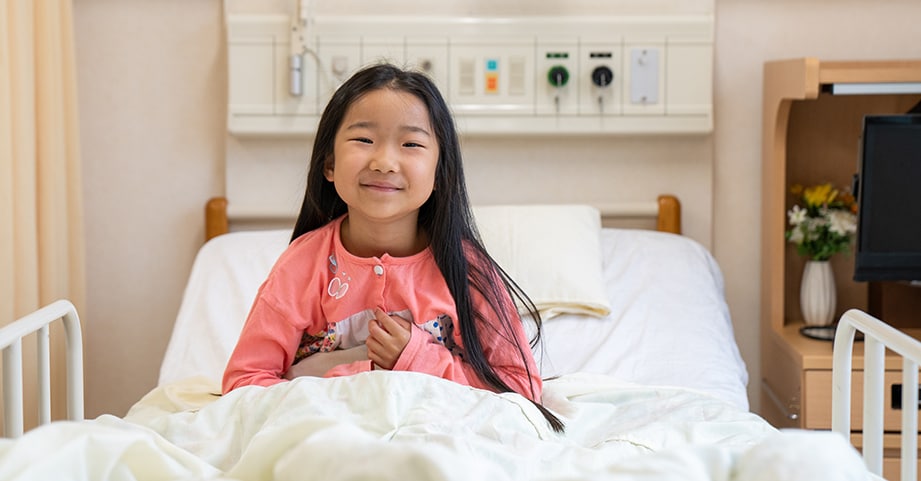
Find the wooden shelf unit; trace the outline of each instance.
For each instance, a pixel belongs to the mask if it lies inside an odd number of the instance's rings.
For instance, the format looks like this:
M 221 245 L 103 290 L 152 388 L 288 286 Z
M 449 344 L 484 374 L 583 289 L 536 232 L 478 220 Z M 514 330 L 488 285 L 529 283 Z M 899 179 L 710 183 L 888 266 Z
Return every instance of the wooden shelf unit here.
M 787 212 L 796 200 L 788 191 L 794 182 L 805 186 L 829 182 L 840 188 L 850 187 L 853 175 L 857 173 L 860 134 L 864 115 L 905 113 L 921 100 L 921 94 L 898 94 L 832 95 L 825 90 L 830 84 L 856 83 L 921 82 L 921 59 L 898 61 L 821 61 L 812 57 L 769 62 L 765 64 L 763 92 L 762 184 L 761 363 L 761 415 L 775 426 L 820 429 L 830 429 L 831 358 L 832 342 L 806 339 L 797 332 L 803 323 L 799 307 L 800 280 L 805 261 L 783 237 L 787 227 Z M 836 318 L 849 308 L 863 309 L 921 338 L 921 288 L 894 283 L 859 283 L 852 280 L 854 266 L 853 254 L 838 254 L 832 258 L 837 290 Z M 887 450 L 885 474 L 897 476 L 897 454 Z M 860 447 L 860 433 L 856 430 L 851 441 Z M 888 416 L 886 422 L 899 422 L 895 411 Z M 862 355 L 855 357 L 855 366 L 862 365 Z M 893 360 L 892 370 L 901 366 Z

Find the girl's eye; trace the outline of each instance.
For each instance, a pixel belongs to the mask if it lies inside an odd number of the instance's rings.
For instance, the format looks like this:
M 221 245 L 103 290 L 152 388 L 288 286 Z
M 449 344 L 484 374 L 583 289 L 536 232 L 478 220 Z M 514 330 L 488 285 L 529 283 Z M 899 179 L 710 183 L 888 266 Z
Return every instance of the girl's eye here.
M 361 137 L 352 139 L 354 141 L 369 144 L 373 143 L 370 139 Z
M 412 142 L 407 142 L 402 145 L 405 147 L 413 148 L 418 147 L 423 147 L 423 145 L 418 143 Z

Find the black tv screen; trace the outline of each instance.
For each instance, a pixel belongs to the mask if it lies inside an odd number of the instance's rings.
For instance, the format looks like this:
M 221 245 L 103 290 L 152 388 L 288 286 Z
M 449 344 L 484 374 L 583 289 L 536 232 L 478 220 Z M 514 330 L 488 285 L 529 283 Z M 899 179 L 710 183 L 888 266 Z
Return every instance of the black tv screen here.
M 901 115 L 871 115 L 865 117 L 862 132 L 857 184 L 858 221 L 854 280 L 859 281 L 921 281 L 921 115 L 905 114 Z

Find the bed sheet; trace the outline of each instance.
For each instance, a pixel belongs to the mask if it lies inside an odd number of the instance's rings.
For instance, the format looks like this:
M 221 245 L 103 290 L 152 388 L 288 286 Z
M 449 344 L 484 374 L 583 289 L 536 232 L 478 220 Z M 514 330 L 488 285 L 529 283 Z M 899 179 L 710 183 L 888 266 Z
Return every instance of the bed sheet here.
M 702 245 L 686 237 L 654 231 L 600 228 L 604 287 L 612 312 L 604 317 L 566 314 L 556 316 L 544 323 L 543 341 L 534 353 L 545 378 L 580 372 L 606 374 L 628 382 L 693 388 L 725 400 L 742 409 L 748 409 L 746 368 L 739 354 L 723 292 L 723 280 L 717 263 Z M 219 380 L 258 288 L 289 241 L 288 230 L 240 232 L 220 236 L 206 243 L 196 257 L 160 373 L 160 386 L 196 375 Z
M 858 480 L 869 479 L 858 453 L 840 436 L 829 432 L 777 431 L 759 417 L 713 397 L 683 388 L 651 387 L 620 382 L 606 376 L 584 374 L 568 375 L 546 382 L 546 405 L 561 414 L 568 426 L 564 436 L 551 431 L 538 411 L 518 394 L 496 394 L 418 373 L 377 371 L 335 379 L 306 378 L 265 388 L 250 385 L 222 397 L 212 394 L 218 387 L 214 380 L 198 378 L 159 387 L 135 405 L 124 419 L 107 416 L 79 423 L 61 422 L 37 428 L 18 440 L 0 440 L 0 480 L 59 479 L 62 472 L 74 480 L 165 479 L 205 479 L 442 480 L 603 480 L 612 479 L 657 480 Z
M 612 312 L 604 318 L 580 316 L 560 316 L 544 324 L 544 344 L 534 352 L 543 376 L 549 377 L 578 372 L 606 374 L 625 381 L 654 385 L 670 385 L 697 389 L 728 401 L 742 409 L 748 409 L 747 387 L 748 373 L 737 346 L 728 306 L 725 301 L 723 278 L 718 265 L 708 250 L 694 240 L 678 235 L 645 230 L 603 229 L 601 233 L 604 283 Z

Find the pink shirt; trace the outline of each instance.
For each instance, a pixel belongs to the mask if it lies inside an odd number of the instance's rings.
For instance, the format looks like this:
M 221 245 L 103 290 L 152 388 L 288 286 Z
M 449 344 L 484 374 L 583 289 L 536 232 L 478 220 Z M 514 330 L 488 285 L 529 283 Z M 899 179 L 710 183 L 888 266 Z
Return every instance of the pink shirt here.
M 299 237 L 285 250 L 260 288 L 224 374 L 223 389 L 224 393 L 244 385 L 270 385 L 283 381 L 283 374 L 298 360 L 313 353 L 351 348 L 363 344 L 368 336 L 368 323 L 376 306 L 413 322 L 411 337 L 393 369 L 426 373 L 478 388 L 488 388 L 463 359 L 463 347 L 459 329 L 453 328 L 457 318 L 455 303 L 429 249 L 408 257 L 361 258 L 350 254 L 341 244 L 339 233 L 343 216 L 327 225 Z M 540 401 L 542 384 L 521 322 L 513 322 L 511 337 L 517 346 L 497 335 L 494 329 L 480 327 L 481 342 L 488 362 L 507 385 L 532 400 Z M 332 368 L 325 376 L 348 375 L 373 369 L 370 359 Z M 481 296 L 471 289 L 474 307 L 480 312 L 492 314 L 492 310 Z M 515 312 L 511 299 L 506 295 L 505 302 Z M 499 321 L 493 318 L 491 322 L 502 332 Z

